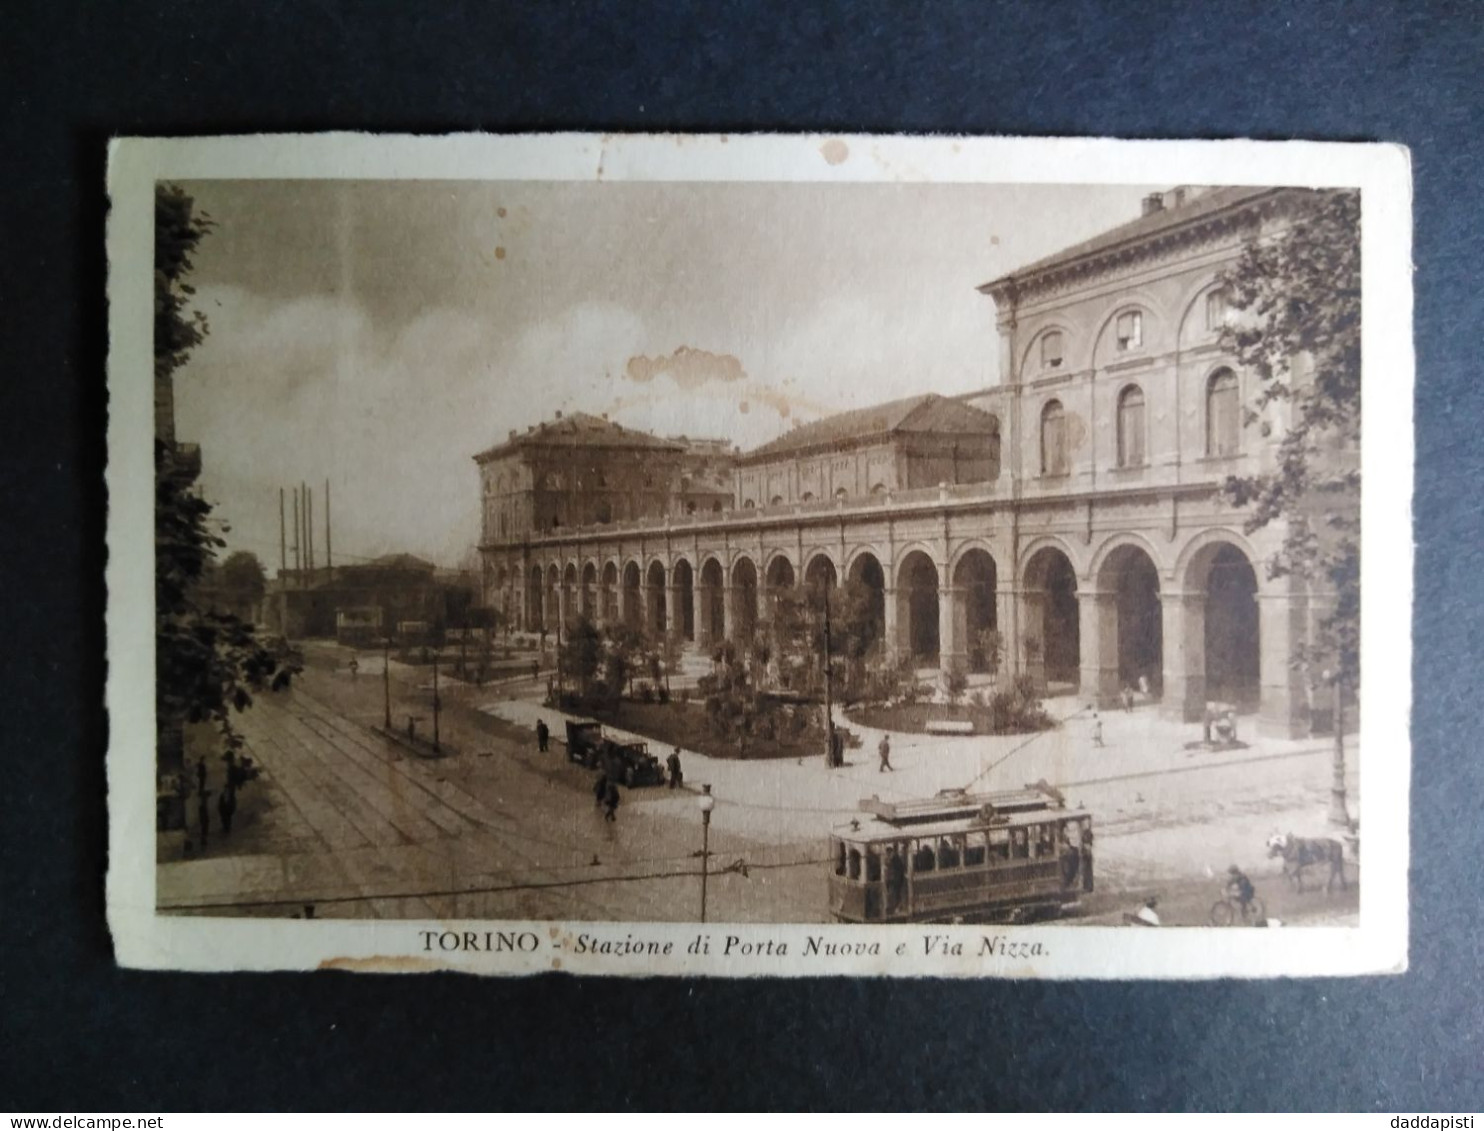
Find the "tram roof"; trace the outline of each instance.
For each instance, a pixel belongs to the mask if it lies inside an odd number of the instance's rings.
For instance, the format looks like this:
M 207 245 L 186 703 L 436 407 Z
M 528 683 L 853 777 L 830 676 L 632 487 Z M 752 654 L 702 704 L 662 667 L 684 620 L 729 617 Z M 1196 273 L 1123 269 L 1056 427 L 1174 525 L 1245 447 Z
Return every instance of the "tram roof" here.
M 858 829 L 833 829 L 833 835 L 843 841 L 859 843 L 885 843 L 978 832 L 990 832 L 1028 827 L 1049 822 L 1084 818 L 1091 815 L 1085 810 L 1070 810 L 1063 808 L 1049 808 L 1025 812 L 1007 814 L 987 823 L 977 817 L 964 817 L 900 826 L 877 820 L 864 821 Z

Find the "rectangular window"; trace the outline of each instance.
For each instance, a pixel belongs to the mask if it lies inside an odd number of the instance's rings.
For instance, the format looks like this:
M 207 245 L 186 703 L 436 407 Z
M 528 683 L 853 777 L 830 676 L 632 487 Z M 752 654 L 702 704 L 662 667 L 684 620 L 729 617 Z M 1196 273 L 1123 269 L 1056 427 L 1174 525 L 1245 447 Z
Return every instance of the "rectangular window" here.
M 1059 331 L 1049 331 L 1041 338 L 1041 362 L 1042 368 L 1056 368 L 1061 366 L 1063 359 L 1063 334 Z
M 1224 325 L 1227 319 L 1228 308 L 1225 290 L 1217 290 L 1208 294 L 1206 301 L 1206 330 L 1214 332 L 1219 331 Z
M 1140 311 L 1129 311 L 1118 316 L 1116 326 L 1117 345 L 1120 351 L 1125 351 L 1137 348 L 1142 345 L 1142 316 Z

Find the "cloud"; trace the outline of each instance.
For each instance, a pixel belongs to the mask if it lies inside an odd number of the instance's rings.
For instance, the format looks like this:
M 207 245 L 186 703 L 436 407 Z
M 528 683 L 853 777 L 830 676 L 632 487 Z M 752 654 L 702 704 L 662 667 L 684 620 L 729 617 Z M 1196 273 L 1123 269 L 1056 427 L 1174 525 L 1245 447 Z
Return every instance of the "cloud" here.
M 629 379 L 638 383 L 648 383 L 660 376 L 668 376 L 680 389 L 692 389 L 715 382 L 725 383 L 745 380 L 746 373 L 740 361 L 730 354 L 719 354 L 682 345 L 669 355 L 656 357 L 640 356 L 630 357 L 623 371 Z

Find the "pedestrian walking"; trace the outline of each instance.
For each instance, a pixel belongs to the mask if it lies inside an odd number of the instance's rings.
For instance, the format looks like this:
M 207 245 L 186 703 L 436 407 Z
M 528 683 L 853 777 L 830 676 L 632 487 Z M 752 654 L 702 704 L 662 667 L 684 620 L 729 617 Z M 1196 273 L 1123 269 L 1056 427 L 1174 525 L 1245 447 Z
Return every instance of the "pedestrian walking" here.
M 676 746 L 667 759 L 668 780 L 669 788 L 673 790 L 680 788 L 683 783 L 683 775 L 680 756 L 680 748 Z
M 1133 711 L 1135 696 L 1133 688 L 1129 685 L 1125 685 L 1121 693 L 1122 706 L 1126 714 Z
M 229 787 L 221 792 L 218 798 L 218 811 L 221 822 L 222 830 L 224 835 L 230 835 L 233 818 L 236 808 L 236 801 L 235 790 Z
M 360 665 L 357 658 L 353 656 L 348 664 L 348 668 L 353 682 L 355 682 L 357 678 Z
M 198 787 L 198 793 L 204 793 L 206 788 L 207 771 L 203 757 L 198 758 L 196 769 L 196 775 Z
M 879 761 L 878 772 L 895 771 L 890 762 L 890 745 L 888 736 L 883 735 L 878 746 L 878 753 Z
M 531 673 L 533 681 L 539 681 L 539 660 L 533 659 L 531 663 Z
M 616 822 L 616 810 L 619 804 L 620 798 L 618 787 L 615 783 L 608 781 L 604 797 L 604 806 L 605 810 L 604 817 L 606 822 Z
M 539 752 L 548 752 L 550 731 L 543 719 L 538 719 L 535 728 Z
M 1099 716 L 1094 712 L 1093 719 L 1092 740 L 1095 748 L 1104 748 L 1103 731 L 1103 725 Z
M 599 807 L 604 803 L 607 793 L 609 783 L 606 773 L 600 773 L 597 778 L 593 789 L 595 801 L 595 807 Z
M 198 796 L 198 823 L 201 849 L 204 853 L 209 841 L 210 817 L 210 808 L 208 802 L 209 792 L 203 789 Z

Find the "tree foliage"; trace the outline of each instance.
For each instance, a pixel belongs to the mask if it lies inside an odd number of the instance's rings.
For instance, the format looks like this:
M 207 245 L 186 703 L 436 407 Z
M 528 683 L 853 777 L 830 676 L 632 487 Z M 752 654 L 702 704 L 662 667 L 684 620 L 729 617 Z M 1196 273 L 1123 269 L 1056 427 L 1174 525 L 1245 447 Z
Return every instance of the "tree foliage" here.
M 242 741 L 231 725 L 231 714 L 250 707 L 253 691 L 285 686 L 299 665 L 288 648 L 269 648 L 239 618 L 202 607 L 196 596 L 201 581 L 224 543 L 210 528 L 211 507 L 195 487 L 199 464 L 168 438 L 156 438 L 155 557 L 157 731 L 162 739 L 186 722 L 216 723 L 229 750 L 239 747 Z M 185 282 L 196 247 L 213 226 L 209 218 L 196 214 L 192 199 L 176 185 L 162 185 L 156 190 L 155 304 L 155 381 L 169 381 L 209 330 L 204 317 L 190 306 L 191 287 Z
M 1327 670 L 1330 682 L 1353 688 L 1359 679 L 1359 624 L 1361 341 L 1360 199 L 1353 191 L 1316 191 L 1303 197 L 1288 225 L 1275 236 L 1252 242 L 1222 280 L 1231 316 L 1222 329 L 1221 343 L 1259 383 L 1247 420 L 1269 435 L 1276 424 L 1283 429 L 1271 471 L 1226 480 L 1225 493 L 1235 505 L 1251 507 L 1245 526 L 1248 532 L 1282 521 L 1282 549 L 1266 564 L 1269 577 L 1296 575 L 1315 595 L 1332 598 L 1316 620 L 1317 636 L 1293 659 L 1316 673 Z

